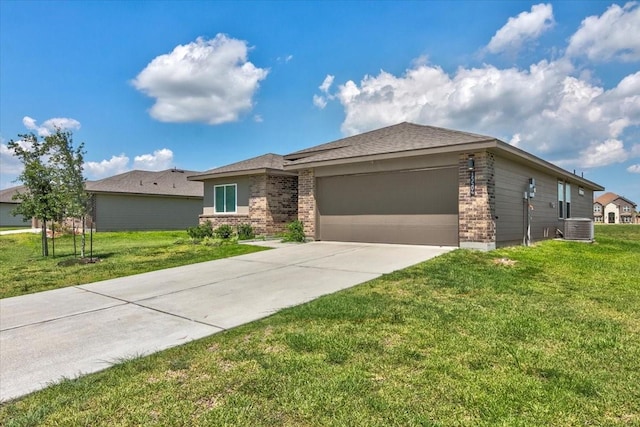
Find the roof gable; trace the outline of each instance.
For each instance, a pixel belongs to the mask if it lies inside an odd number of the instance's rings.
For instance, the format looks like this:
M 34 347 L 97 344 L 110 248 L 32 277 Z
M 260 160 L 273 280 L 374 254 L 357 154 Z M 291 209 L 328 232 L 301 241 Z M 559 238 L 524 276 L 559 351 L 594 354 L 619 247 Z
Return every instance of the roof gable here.
M 431 126 L 403 122 L 399 124 L 352 136 L 292 153 L 283 157 L 290 161 L 287 165 L 294 165 L 359 157 L 371 155 L 407 152 L 417 150 L 495 140 L 493 137 Z
M 609 204 L 610 203 L 614 202 L 619 199 L 634 206 L 634 208 L 637 204 L 624 197 L 611 192 L 608 192 L 601 195 L 595 199 L 595 202 L 602 204 L 604 206 Z

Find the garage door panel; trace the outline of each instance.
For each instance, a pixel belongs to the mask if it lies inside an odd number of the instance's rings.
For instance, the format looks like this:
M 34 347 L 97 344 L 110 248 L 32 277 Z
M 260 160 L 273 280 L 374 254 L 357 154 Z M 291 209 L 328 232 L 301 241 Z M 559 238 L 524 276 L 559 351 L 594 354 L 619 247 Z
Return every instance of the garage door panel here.
M 318 179 L 316 196 L 320 202 L 319 207 L 320 215 L 403 214 L 450 214 L 457 213 L 458 206 L 457 183 L 457 170 L 449 169 L 442 170 L 416 171 L 347 176 L 326 177 Z
M 382 243 L 425 244 L 448 246 L 458 246 L 458 215 L 355 215 L 353 216 L 322 216 L 321 239 L 325 240 Z
M 386 243 L 458 245 L 458 198 L 457 167 L 433 170 L 403 171 L 398 172 L 324 177 L 318 178 L 316 182 L 316 194 L 318 210 L 318 239 L 325 240 Z

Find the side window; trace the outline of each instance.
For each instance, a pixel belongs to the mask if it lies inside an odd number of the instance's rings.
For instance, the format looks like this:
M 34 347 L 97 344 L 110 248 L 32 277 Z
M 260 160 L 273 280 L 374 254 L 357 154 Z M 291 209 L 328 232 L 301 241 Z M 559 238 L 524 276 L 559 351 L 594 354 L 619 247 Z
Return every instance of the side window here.
M 215 213 L 236 213 L 237 209 L 237 184 L 228 184 L 226 185 L 220 185 L 214 186 L 214 209 Z
M 558 218 L 564 218 L 564 182 L 562 181 L 558 181 L 558 212 Z
M 565 183 L 565 197 L 566 213 L 565 218 L 570 218 L 571 216 L 571 186 L 569 183 Z

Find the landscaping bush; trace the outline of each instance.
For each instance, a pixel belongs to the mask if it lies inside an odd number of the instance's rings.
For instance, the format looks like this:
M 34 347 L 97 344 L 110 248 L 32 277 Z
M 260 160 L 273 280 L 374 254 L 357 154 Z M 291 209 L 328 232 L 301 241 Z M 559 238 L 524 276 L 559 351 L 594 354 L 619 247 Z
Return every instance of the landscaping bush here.
M 304 232 L 303 222 L 296 220 L 287 225 L 287 231 L 284 236 L 283 241 L 288 242 L 305 242 L 306 238 Z
M 233 229 L 230 225 L 224 224 L 215 229 L 214 234 L 217 238 L 224 240 L 229 240 L 233 235 Z
M 195 240 L 199 240 L 203 239 L 207 237 L 213 237 L 214 233 L 212 225 L 210 221 L 206 221 L 205 223 L 202 223 L 197 226 L 193 227 L 187 228 L 187 232 L 190 238 Z
M 239 241 L 240 240 L 247 240 L 252 239 L 255 237 L 255 233 L 253 227 L 249 224 L 239 224 L 237 228 L 237 233 Z

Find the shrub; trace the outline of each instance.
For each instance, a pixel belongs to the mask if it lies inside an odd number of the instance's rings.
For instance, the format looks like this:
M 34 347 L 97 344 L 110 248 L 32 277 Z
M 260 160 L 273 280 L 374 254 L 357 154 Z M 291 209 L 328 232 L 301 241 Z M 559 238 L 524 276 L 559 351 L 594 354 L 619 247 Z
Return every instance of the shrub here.
M 245 240 L 252 239 L 255 237 L 255 233 L 253 227 L 249 224 L 239 224 L 237 228 L 237 233 L 239 241 L 240 240 Z
M 227 240 L 231 238 L 233 235 L 233 229 L 230 225 L 226 224 L 224 224 L 215 229 L 214 233 L 216 237 L 223 240 Z
M 193 227 L 187 228 L 187 232 L 190 238 L 195 240 L 199 240 L 203 239 L 207 237 L 212 237 L 214 234 L 212 225 L 210 221 L 206 221 L 205 223 L 202 223 L 197 226 Z
M 296 220 L 287 225 L 287 231 L 284 236 L 283 241 L 288 242 L 305 242 L 306 238 L 304 232 L 303 222 Z

